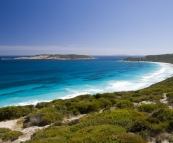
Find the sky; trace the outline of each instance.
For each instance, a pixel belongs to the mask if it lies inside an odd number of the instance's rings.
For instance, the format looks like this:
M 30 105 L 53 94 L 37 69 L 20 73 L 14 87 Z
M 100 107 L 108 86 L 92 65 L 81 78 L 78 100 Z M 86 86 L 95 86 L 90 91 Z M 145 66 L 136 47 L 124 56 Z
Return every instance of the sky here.
M 24 55 L 47 54 L 75 54 L 98 55 L 148 55 L 173 53 L 173 0 L 0 0 L 0 55 Z

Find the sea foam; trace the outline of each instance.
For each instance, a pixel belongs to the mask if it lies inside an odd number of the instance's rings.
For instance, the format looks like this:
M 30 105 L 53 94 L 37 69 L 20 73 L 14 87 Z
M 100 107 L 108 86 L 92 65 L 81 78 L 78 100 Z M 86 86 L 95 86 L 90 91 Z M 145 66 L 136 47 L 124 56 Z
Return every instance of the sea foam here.
M 23 68 L 26 64 L 23 65 L 22 61 L 14 61 L 17 65 L 16 64 L 15 69 L 20 62 L 21 66 L 24 71 L 19 71 L 20 67 L 16 70 L 14 75 L 14 71 L 10 70 L 10 75 L 14 76 L 14 79 L 21 79 L 23 83 L 16 81 L 16 85 L 10 84 L 11 80 L 9 75 L 0 76 L 0 97 L 1 107 L 12 105 L 26 105 L 31 104 L 35 105 L 39 102 L 47 102 L 56 99 L 64 99 L 71 98 L 75 97 L 79 95 L 90 94 L 92 95 L 98 93 L 110 92 L 127 91 L 136 90 L 144 88 L 161 81 L 169 77 L 173 76 L 173 65 L 164 63 L 130 62 L 117 62 L 113 60 L 101 60 L 97 59 L 99 60 L 87 61 L 36 61 L 27 61 L 30 66 L 29 68 Z M 3 88 L 4 84 L 7 88 Z M 38 67 L 38 71 L 34 71 L 37 69 Z M 31 76 L 27 75 L 31 73 Z M 1 82 L 1 81 L 5 80 L 5 82 Z M 22 74 L 23 78 L 20 76 Z M 3 72 L 3 69 L 0 68 Z M 8 83 L 5 85 L 4 83 Z M 4 71 L 5 74 L 7 73 Z
M 173 76 L 173 66 L 172 64 L 160 63 L 155 63 L 153 64 L 158 64 L 159 67 L 154 71 L 151 73 L 140 74 L 142 75 L 136 79 L 130 80 L 112 81 L 105 81 L 105 83 L 101 85 L 99 83 L 95 85 L 91 86 L 92 85 L 75 86 L 72 88 L 65 88 L 64 90 L 66 94 L 61 94 L 63 95 L 56 98 L 62 99 L 66 99 L 75 97 L 79 95 L 92 94 L 92 95 L 98 93 L 110 92 L 129 91 L 139 90 L 140 89 L 145 88 L 153 84 L 161 81 L 169 77 Z M 36 100 L 35 101 L 25 102 L 20 103 L 17 105 L 25 105 L 32 104 L 34 105 L 39 102 L 43 102 L 42 101 Z M 45 102 L 50 100 L 43 100 Z M 57 93 L 54 93 L 54 95 L 57 95 Z
M 173 66 L 172 64 L 162 63 L 155 63 L 159 65 L 159 68 L 157 69 L 152 73 L 147 73 L 142 76 L 140 77 L 142 78 L 137 78 L 139 79 L 128 81 L 130 80 L 125 81 L 127 80 L 121 81 L 110 81 L 107 87 L 106 88 L 107 90 L 112 92 L 115 91 L 128 91 L 137 90 L 148 87 L 149 86 L 153 84 L 161 81 L 172 76 L 173 76 Z

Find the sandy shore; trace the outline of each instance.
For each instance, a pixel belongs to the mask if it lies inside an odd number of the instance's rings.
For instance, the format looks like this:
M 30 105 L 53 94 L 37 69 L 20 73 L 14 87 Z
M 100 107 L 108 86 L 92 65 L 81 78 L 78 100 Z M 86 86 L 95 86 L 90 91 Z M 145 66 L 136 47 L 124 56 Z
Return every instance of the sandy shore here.
M 0 122 L 0 128 L 8 128 L 12 130 L 15 130 L 20 131 L 24 134 L 21 136 L 16 140 L 11 143 L 20 143 L 22 141 L 26 141 L 30 139 L 33 134 L 39 130 L 49 127 L 51 125 L 49 125 L 42 127 L 34 126 L 26 128 L 23 128 L 23 123 L 19 121 L 23 120 L 23 118 L 19 118 L 21 119 L 10 120 L 8 121 L 4 121 Z M 79 119 L 87 114 L 83 114 L 81 115 L 75 116 L 68 119 L 64 119 L 63 123 L 64 122 L 65 123 L 66 122 L 70 122 L 74 120 Z M 10 143 L 9 141 L 8 143 Z
M 14 120 L 4 121 L 0 122 L 0 128 L 4 128 L 15 129 L 15 127 L 17 123 L 17 121 L 20 119 L 18 119 Z
M 0 128 L 8 128 L 12 130 L 15 130 L 20 131 L 24 134 L 23 135 L 19 137 L 20 138 L 16 140 L 11 143 L 20 143 L 22 141 L 26 141 L 30 139 L 33 134 L 37 131 L 42 129 L 48 127 L 49 125 L 42 127 L 34 126 L 26 128 L 22 128 L 23 124 L 24 123 L 19 123 L 17 122 L 23 119 L 22 118 L 13 120 L 5 121 L 0 122 Z

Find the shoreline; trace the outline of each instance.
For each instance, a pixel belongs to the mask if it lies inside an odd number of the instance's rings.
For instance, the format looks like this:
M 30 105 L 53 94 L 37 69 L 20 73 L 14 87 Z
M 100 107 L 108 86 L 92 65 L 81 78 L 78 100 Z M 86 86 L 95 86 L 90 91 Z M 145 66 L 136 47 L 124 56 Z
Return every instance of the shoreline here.
M 138 62 L 151 63 L 159 64 L 162 65 L 160 64 L 168 65 L 173 67 L 173 63 L 171 63 L 159 62 L 145 61 L 125 61 L 121 60 L 118 62 L 136 62 L 134 63 Z
M 150 86 L 157 83 L 167 79 L 168 78 L 173 76 L 173 64 L 169 63 L 159 62 L 147 62 L 148 63 L 152 63 L 157 64 L 162 67 L 160 70 L 160 71 L 163 70 L 164 67 L 167 66 L 170 68 L 172 67 L 172 73 L 169 75 L 168 76 L 164 75 L 164 77 L 160 77 L 162 78 L 156 82 L 153 82 L 151 85 L 150 83 L 146 84 L 145 81 L 153 77 L 158 74 L 159 75 L 158 71 L 152 74 L 151 73 L 148 75 L 143 76 L 143 79 L 139 79 L 139 81 L 144 80 L 144 83 L 141 82 L 135 83 L 127 81 L 110 81 L 110 82 L 107 86 L 106 90 L 101 91 L 101 89 L 99 92 L 99 89 L 95 89 L 97 90 L 96 93 L 92 94 L 88 92 L 82 92 L 78 94 L 79 93 L 73 93 L 70 95 L 63 96 L 50 100 L 43 100 L 45 99 L 38 101 L 38 100 L 26 102 L 22 102 L 15 105 L 9 105 L 1 107 L 0 108 L 11 106 L 17 106 L 34 105 L 34 107 L 37 103 L 44 102 L 50 102 L 54 100 L 61 99 L 63 100 L 68 99 L 74 98 L 74 97 L 82 95 L 87 94 L 93 95 L 97 93 L 104 93 L 108 92 L 110 93 L 115 92 L 132 91 L 138 90 L 149 87 Z M 125 88 L 128 90 L 124 90 L 120 88 L 123 87 L 130 87 L 130 88 Z M 138 85 L 140 87 L 136 87 L 134 88 L 134 85 Z M 135 61 L 126 61 L 129 62 L 137 62 Z M 111 90 L 114 89 L 114 91 L 110 91 L 110 92 L 107 90 Z M 122 90 L 116 90 L 116 88 L 120 89 Z M 147 61 L 139 61 L 141 62 L 145 62 Z M 133 85 L 133 88 L 131 88 L 132 87 Z
M 23 133 L 23 135 L 20 135 L 17 140 L 14 141 L 14 143 L 18 143 L 22 141 L 33 140 L 32 134 L 33 136 L 34 132 L 36 137 L 39 133 L 37 135 L 37 131 L 40 131 L 44 136 L 43 129 L 48 127 L 54 125 L 52 122 L 50 125 L 50 123 L 46 125 L 41 127 L 37 125 L 38 126 L 31 126 L 24 128 L 23 127 L 24 120 L 28 119 L 24 117 L 28 117 L 26 116 L 22 116 L 19 118 L 15 118 L 11 120 L 5 120 L 0 122 L 0 126 L 11 129 L 13 131 L 19 131 Z M 135 92 L 131 93 L 131 97 L 133 97 L 133 98 L 132 102 L 130 99 L 130 96 L 128 100 L 133 103 L 134 107 L 132 111 L 134 110 L 135 112 L 140 113 L 145 116 L 146 116 L 146 112 L 145 114 L 137 108 L 143 104 L 147 105 L 148 104 L 156 105 L 158 104 L 156 101 L 155 97 L 153 99 L 155 100 L 151 100 L 151 98 L 145 99 L 145 91 L 143 91 L 143 94 L 140 94 L 140 91 L 139 94 L 144 98 L 140 98 L 139 102 L 135 101 L 135 98 L 139 98 L 137 97 L 132 95 L 137 92 Z M 70 125 L 77 122 L 78 125 L 78 122 L 79 118 L 83 117 L 83 116 L 88 114 L 93 115 L 89 113 L 91 112 L 84 114 L 80 112 L 79 111 L 80 114 L 76 116 L 64 116 L 60 122 L 62 123 L 62 127 L 66 126 L 67 123 L 70 130 Z M 101 114 L 103 110 L 103 113 L 104 114 L 105 113 L 111 113 L 111 110 L 113 111 L 117 111 L 115 110 L 118 109 L 117 112 L 118 113 L 121 111 L 127 111 L 127 109 L 115 108 L 119 106 L 118 105 L 117 103 L 116 106 L 112 105 L 109 110 L 110 110 L 110 112 L 107 112 L 107 110 L 104 111 L 105 108 L 101 108 L 100 111 L 97 111 L 96 114 Z M 162 132 L 158 134 L 157 133 L 158 136 L 163 135 L 162 141 L 166 143 L 168 143 L 172 135 L 172 133 L 166 132 Z M 161 91 L 163 97 L 159 96 L 159 98 L 158 98 L 160 102 L 169 105 L 169 100 L 166 95 L 169 91 L 168 89 L 168 92 L 163 90 L 164 91 Z M 153 134 L 148 133 L 147 136 L 147 143 L 153 143 L 159 140 L 155 134 L 155 136 L 151 135 Z M 163 63 L 158 63 L 160 66 L 161 68 L 157 71 L 163 71 L 164 67 L 167 66 L 171 68 L 173 71 L 173 67 L 172 63 L 171 66 L 167 64 Z M 126 101 L 126 97 L 122 98 L 123 97 L 123 92 L 122 95 L 120 92 L 120 95 L 117 93 L 114 98 L 120 102 L 124 99 L 125 99 Z M 49 104 L 53 107 L 53 109 L 56 102 L 58 103 L 59 102 L 65 103 L 67 101 L 63 100 L 65 101 L 57 101 L 50 103 L 46 103 L 48 106 Z M 38 108 L 33 106 L 32 108 L 38 109 L 40 112 L 42 109 L 43 108 L 50 108 L 48 107 L 44 107 Z M 150 117 L 152 113 L 148 113 L 146 117 Z M 165 82 L 158 84 L 161 88 L 163 84 Z M 172 105 L 168 106 L 170 111 L 172 109 Z M 133 131 L 129 133 L 132 134 L 137 135 L 135 131 L 134 133 Z M 156 88 L 157 90 L 157 84 L 156 87 L 152 90 L 151 88 L 151 91 L 155 91 Z M 168 77 L 163 80 L 160 81 L 164 81 L 168 79 L 170 77 Z M 169 76 L 171 77 L 171 84 L 172 82 L 173 76 Z M 127 94 L 125 92 L 124 94 L 127 95 L 130 93 L 128 91 Z M 151 93 L 152 97 L 156 95 L 153 94 Z M 71 107 L 67 110 L 71 111 Z M 49 110 L 47 114 L 49 115 L 50 111 Z M 49 131 L 51 131 L 51 128 L 48 128 Z M 154 113 L 157 113 L 157 111 L 154 111 Z M 166 127 L 164 128 L 166 129 L 170 126 Z M 56 125 L 55 123 L 55 126 L 59 126 L 60 125 Z M 152 83 L 149 87 L 153 85 Z M 24 108 L 22 107 L 17 107 L 20 108 Z M 156 71 L 155 75 L 157 73 Z M 155 84 L 159 82 L 154 83 Z M 131 110 L 132 109 L 128 110 L 131 111 Z M 128 113 L 131 114 L 131 112 Z M 136 118 L 134 119 L 139 119 L 137 118 Z M 167 122 L 170 123 L 170 122 L 171 121 Z M 96 125 L 93 126 L 96 127 Z M 86 97 L 89 99 L 87 96 Z M 110 126 L 112 125 L 111 123 Z
M 141 87 L 134 90 L 133 89 L 127 90 L 122 90 L 109 92 L 109 93 L 116 92 L 131 91 L 139 90 L 145 88 L 146 88 L 152 85 L 165 80 L 173 76 L 173 64 L 160 62 L 146 62 L 148 63 L 152 63 L 157 64 L 161 66 L 166 66 L 164 65 L 171 67 L 172 67 L 172 75 L 170 75 L 167 77 L 163 79 L 151 84 L 144 87 Z M 62 100 L 67 99 L 68 99 L 76 97 L 76 95 L 74 96 L 68 96 L 57 98 L 60 99 L 64 99 Z M 100 93 L 105 93 L 108 91 L 104 91 L 102 92 L 97 92 Z M 159 69 L 162 70 L 162 69 L 163 68 Z M 85 93 L 88 94 L 90 93 Z M 124 82 L 123 80 L 122 82 Z M 92 93 L 91 95 L 93 95 Z M 78 94 L 77 96 L 79 96 Z

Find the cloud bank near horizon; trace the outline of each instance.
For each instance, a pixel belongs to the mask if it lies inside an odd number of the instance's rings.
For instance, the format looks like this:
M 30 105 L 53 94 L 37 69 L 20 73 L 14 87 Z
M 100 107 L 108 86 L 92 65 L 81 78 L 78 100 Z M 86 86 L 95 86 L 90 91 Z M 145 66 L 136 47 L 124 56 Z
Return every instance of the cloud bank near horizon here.
M 94 47 L 80 46 L 73 45 L 69 46 L 0 46 L 0 55 L 27 55 L 46 54 L 76 54 L 95 55 L 145 55 L 168 54 L 173 53 L 172 50 L 170 50 L 165 48 L 161 48 L 163 49 L 162 51 L 159 47 L 157 51 L 156 49 L 158 48 L 137 48 L 139 49 L 134 48 L 130 48 L 126 47 L 122 48 L 110 47 L 105 47 L 97 48 L 99 47 Z

